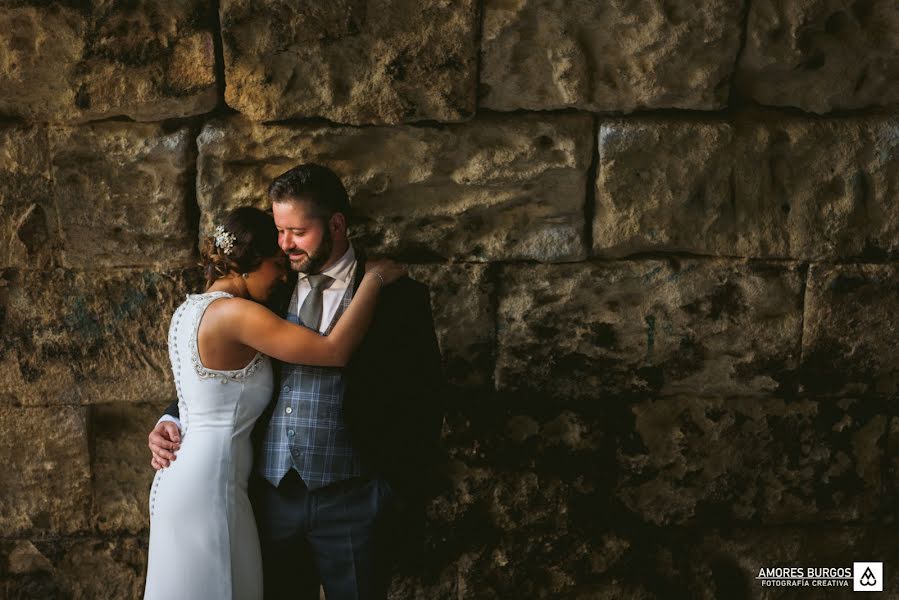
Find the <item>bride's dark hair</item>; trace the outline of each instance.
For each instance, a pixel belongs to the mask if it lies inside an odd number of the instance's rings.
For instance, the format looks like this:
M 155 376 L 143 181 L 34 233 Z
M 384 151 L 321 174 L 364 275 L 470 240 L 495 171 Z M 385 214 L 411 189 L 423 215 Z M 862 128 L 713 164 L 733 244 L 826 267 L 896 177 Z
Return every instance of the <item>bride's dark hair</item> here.
M 203 269 L 207 288 L 216 280 L 231 273 L 246 273 L 255 270 L 265 259 L 273 256 L 279 252 L 277 231 L 272 216 L 268 213 L 251 206 L 243 206 L 230 211 L 220 224 L 224 231 L 218 242 L 216 235 L 204 237 L 201 246 L 201 260 L 200 265 Z

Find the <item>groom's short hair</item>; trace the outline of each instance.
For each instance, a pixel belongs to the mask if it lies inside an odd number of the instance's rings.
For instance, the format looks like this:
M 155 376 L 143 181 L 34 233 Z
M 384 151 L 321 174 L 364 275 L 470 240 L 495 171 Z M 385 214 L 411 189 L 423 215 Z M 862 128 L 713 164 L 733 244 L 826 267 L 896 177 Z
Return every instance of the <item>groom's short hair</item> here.
M 326 166 L 310 163 L 296 166 L 278 176 L 269 186 L 268 193 L 272 202 L 307 201 L 311 204 L 315 216 L 327 221 L 334 213 L 343 213 L 348 224 L 350 219 L 350 206 L 347 192 L 338 175 Z

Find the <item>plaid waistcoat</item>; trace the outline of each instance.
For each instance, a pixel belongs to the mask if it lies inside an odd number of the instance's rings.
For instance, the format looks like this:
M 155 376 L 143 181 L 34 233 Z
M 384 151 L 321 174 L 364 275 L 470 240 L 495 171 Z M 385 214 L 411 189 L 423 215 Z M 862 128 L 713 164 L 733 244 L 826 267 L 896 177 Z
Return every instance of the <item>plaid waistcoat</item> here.
M 349 438 L 343 418 L 343 401 L 345 385 L 342 368 L 282 364 L 280 384 L 277 401 L 265 434 L 258 466 L 260 472 L 272 485 L 277 486 L 288 470 L 294 467 L 309 489 L 315 489 L 362 474 L 360 462 Z M 329 334 L 352 300 L 353 288 L 352 283 L 347 289 L 325 334 Z M 293 293 L 286 319 L 299 325 L 297 294 Z

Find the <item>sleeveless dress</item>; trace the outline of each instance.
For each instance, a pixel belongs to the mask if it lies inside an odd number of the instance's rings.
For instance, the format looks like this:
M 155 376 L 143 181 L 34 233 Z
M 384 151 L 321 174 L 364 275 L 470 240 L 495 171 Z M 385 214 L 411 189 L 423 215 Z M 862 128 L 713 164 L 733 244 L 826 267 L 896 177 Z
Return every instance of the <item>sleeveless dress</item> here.
M 255 422 L 270 401 L 273 389 L 273 374 L 269 358 L 258 353 L 244 369 L 229 371 L 208 370 L 200 361 L 196 335 L 205 310 L 214 300 L 233 296 L 223 292 L 192 295 L 175 311 L 169 331 L 169 352 L 177 391 L 182 431 L 181 447 L 170 467 L 157 471 L 150 493 L 150 538 L 145 600 L 221 600 L 226 599 L 249 600 L 262 598 L 262 562 L 254 515 L 247 493 L 248 480 L 253 464 L 253 453 L 250 435 Z

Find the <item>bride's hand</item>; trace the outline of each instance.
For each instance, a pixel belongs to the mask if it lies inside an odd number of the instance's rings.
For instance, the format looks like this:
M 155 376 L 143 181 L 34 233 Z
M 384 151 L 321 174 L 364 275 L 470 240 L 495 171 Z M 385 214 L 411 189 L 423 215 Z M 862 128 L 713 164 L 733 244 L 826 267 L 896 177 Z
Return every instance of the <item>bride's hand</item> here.
M 376 273 L 382 277 L 384 285 L 386 285 L 406 275 L 406 270 L 404 265 L 389 259 L 383 258 L 371 259 L 366 261 L 366 272 Z

